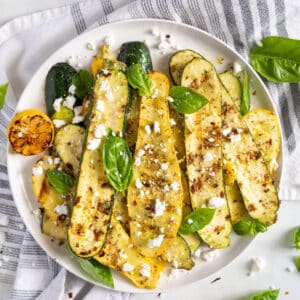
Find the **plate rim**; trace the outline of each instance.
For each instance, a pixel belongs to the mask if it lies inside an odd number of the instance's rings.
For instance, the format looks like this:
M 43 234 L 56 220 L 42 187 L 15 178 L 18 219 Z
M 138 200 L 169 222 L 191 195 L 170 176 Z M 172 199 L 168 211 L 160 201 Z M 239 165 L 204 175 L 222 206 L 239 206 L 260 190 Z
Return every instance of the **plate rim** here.
M 176 21 L 160 18 L 132 18 L 134 19 L 117 20 L 101 25 L 86 31 L 67 41 L 52 53 L 49 56 L 37 69 L 28 81 L 19 98 L 19 101 L 15 109 L 14 114 L 18 111 L 21 101 L 26 93 L 30 83 L 36 78 L 41 69 L 51 61 L 52 57 L 58 54 L 62 49 L 72 43 L 79 38 L 82 38 L 100 30 L 104 27 L 108 27 L 112 25 L 124 24 L 138 22 L 147 22 L 152 23 L 152 26 L 157 26 L 156 22 L 160 22 L 166 24 L 181 26 L 187 29 L 196 31 L 217 43 L 220 44 L 232 53 L 246 66 L 247 70 L 251 70 L 251 76 L 255 77 L 260 86 L 263 90 L 267 97 L 268 101 L 271 105 L 274 112 L 278 118 L 281 135 L 280 154 L 281 164 L 281 168 L 278 180 L 278 187 L 282 177 L 282 169 L 284 165 L 285 149 L 283 146 L 282 126 L 278 110 L 268 89 L 261 78 L 247 60 L 231 46 L 226 43 L 212 34 L 194 26 Z M 131 291 L 121 289 L 111 288 L 99 282 L 94 281 L 82 271 L 78 267 L 76 272 L 70 270 L 60 258 L 55 258 L 49 254 L 47 247 L 38 237 L 34 230 L 30 227 L 29 222 L 23 215 L 21 205 L 15 195 L 16 193 L 13 188 L 12 183 L 13 182 L 11 172 L 12 163 L 10 158 L 11 156 L 9 143 L 8 142 L 6 151 L 7 157 L 7 170 L 10 189 L 14 202 L 19 214 L 27 229 L 34 239 L 37 244 L 53 259 L 62 267 L 68 271 L 84 280 L 109 291 L 130 292 L 141 294 L 146 294 L 170 291 L 181 287 L 185 287 L 197 282 L 202 281 L 231 265 L 249 246 L 254 241 L 253 237 L 240 253 L 220 268 L 204 278 L 196 279 L 188 283 L 182 284 L 176 287 L 160 288 L 156 288 L 152 290 L 142 289 Z

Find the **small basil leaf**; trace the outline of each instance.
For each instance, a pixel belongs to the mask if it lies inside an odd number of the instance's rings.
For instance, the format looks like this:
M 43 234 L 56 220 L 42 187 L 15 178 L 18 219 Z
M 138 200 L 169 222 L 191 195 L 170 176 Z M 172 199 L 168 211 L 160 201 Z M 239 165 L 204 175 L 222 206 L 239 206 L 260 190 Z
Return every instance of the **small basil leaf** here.
M 258 221 L 255 221 L 254 224 L 255 224 L 255 228 L 257 233 L 261 232 L 262 233 L 267 231 L 268 227 L 264 224 Z
M 261 40 L 262 46 L 255 46 L 251 49 L 250 54 L 250 60 L 252 65 L 257 72 L 262 76 L 271 81 L 276 82 L 300 82 L 300 40 L 292 39 L 276 36 L 270 36 Z
M 88 71 L 81 69 L 72 77 L 72 82 L 75 87 L 76 87 L 75 94 L 78 98 L 82 99 L 86 96 L 90 94 L 92 91 L 93 84 L 93 80 L 92 77 Z
M 196 112 L 206 104 L 208 103 L 208 100 L 202 95 L 196 92 L 189 88 L 181 86 L 173 86 L 170 90 L 170 95 L 172 99 L 172 101 L 170 101 L 170 106 L 178 112 L 184 114 L 190 114 Z
M 180 226 L 179 231 L 180 234 L 190 234 L 199 230 L 210 223 L 215 213 L 215 209 L 213 208 L 199 208 L 191 213 L 187 216 L 186 216 Z
M 294 232 L 294 241 L 296 249 L 300 249 L 300 227 L 299 227 L 295 229 Z
M 130 183 L 133 175 L 132 166 L 132 156 L 129 148 L 126 142 L 121 138 L 117 136 L 113 136 L 111 130 L 106 137 L 104 142 L 103 151 L 103 158 L 106 175 L 111 185 L 117 190 L 122 192 L 126 190 Z
M 6 83 L 0 86 L 0 111 L 3 107 L 5 102 L 5 99 L 9 83 Z
M 270 290 L 261 292 L 248 298 L 247 300 L 276 300 L 279 294 L 279 289 L 275 290 Z
M 79 265 L 84 272 L 95 281 L 102 283 L 112 288 L 114 288 L 114 283 L 112 275 L 110 269 L 106 266 L 103 265 L 97 261 L 93 259 L 86 259 L 76 256 L 72 251 L 69 245 L 67 244 L 66 243 L 66 248 L 70 255 Z
M 140 63 L 136 64 L 134 64 L 130 66 L 127 70 L 127 75 L 130 86 L 136 89 L 138 89 L 140 97 L 141 96 L 149 96 L 151 93 L 150 89 L 151 87 L 151 81 L 145 72 L 144 72 Z
M 299 273 L 300 271 L 300 256 L 297 256 L 295 259 L 295 264 L 298 271 Z
M 71 188 L 73 187 L 75 183 L 75 179 L 69 175 L 62 171 L 55 169 L 51 169 L 53 170 L 48 170 L 46 174 L 49 182 L 59 194 L 65 195 L 69 193 Z
M 250 99 L 249 82 L 249 78 L 246 69 L 244 69 L 244 74 L 242 90 L 242 94 L 240 108 L 240 112 L 242 116 L 249 112 L 250 108 Z
M 240 221 L 235 224 L 234 223 L 233 230 L 239 235 L 247 235 L 249 234 L 251 230 L 252 224 L 251 220 L 244 218 L 243 217 Z

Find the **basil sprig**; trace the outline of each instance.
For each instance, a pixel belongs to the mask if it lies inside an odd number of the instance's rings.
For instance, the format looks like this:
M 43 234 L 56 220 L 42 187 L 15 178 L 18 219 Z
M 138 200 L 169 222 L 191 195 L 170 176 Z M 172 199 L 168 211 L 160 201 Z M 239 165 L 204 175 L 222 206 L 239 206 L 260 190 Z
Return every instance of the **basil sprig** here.
M 75 94 L 78 98 L 82 99 L 86 96 L 92 93 L 93 81 L 92 77 L 89 72 L 83 69 L 82 69 L 78 71 L 77 72 L 72 78 L 72 82 L 75 87 L 76 87 Z
M 185 217 L 180 226 L 179 231 L 180 234 L 190 234 L 199 230 L 210 223 L 215 213 L 216 209 L 212 208 L 199 208 L 191 213 L 187 216 Z
M 132 167 L 132 155 L 126 141 L 121 138 L 117 136 L 113 136 L 111 129 L 104 140 L 103 153 L 103 158 L 106 175 L 111 185 L 118 191 L 124 192 L 129 185 L 132 179 L 133 174 Z
M 245 68 L 243 73 L 244 73 L 242 89 L 242 94 L 240 108 L 240 112 L 242 116 L 249 112 L 250 108 L 250 99 L 249 82 L 249 78 L 246 70 Z
M 270 81 L 277 82 L 300 82 L 300 40 L 292 39 L 283 37 L 275 36 L 271 36 L 261 39 L 262 46 L 257 45 L 252 48 L 250 52 L 250 59 L 251 63 L 254 68 L 260 75 L 264 77 Z
M 298 257 L 295 257 L 295 264 L 298 272 L 300 272 L 300 256 L 296 256 Z
M 151 94 L 150 87 L 151 89 L 151 81 L 146 73 L 143 71 L 142 67 L 143 66 L 139 63 L 132 65 L 128 67 L 127 72 L 128 81 L 131 87 L 137 89 L 138 89 L 140 97 L 141 96 L 150 96 Z
M 173 86 L 170 90 L 170 95 L 172 99 L 170 102 L 170 106 L 178 112 L 184 114 L 190 114 L 196 112 L 206 104 L 208 103 L 208 100 L 202 95 L 196 92 L 189 88 L 181 86 Z
M 299 227 L 295 229 L 294 232 L 294 241 L 295 247 L 296 249 L 300 249 L 300 227 Z
M 49 182 L 59 194 L 65 195 L 69 193 L 71 188 L 73 187 L 75 183 L 75 179 L 66 173 L 62 171 L 56 169 L 52 169 L 47 171 L 46 175 Z
M 72 258 L 73 259 L 78 263 L 80 267 L 83 271 L 85 273 L 94 280 L 98 282 L 102 283 L 112 288 L 114 288 L 114 283 L 112 275 L 109 267 L 103 265 L 94 259 L 87 259 L 76 256 L 72 251 L 68 243 L 67 242 L 66 247 L 66 248 Z
M 276 300 L 278 298 L 279 292 L 281 290 L 277 289 L 275 290 L 269 290 L 261 292 L 248 298 L 247 300 Z
M 3 107 L 5 102 L 5 99 L 9 83 L 6 83 L 0 86 L 0 111 Z
M 249 235 L 254 236 L 258 233 L 267 231 L 267 226 L 262 223 L 258 221 L 245 218 L 243 218 L 233 226 L 234 231 L 239 235 Z

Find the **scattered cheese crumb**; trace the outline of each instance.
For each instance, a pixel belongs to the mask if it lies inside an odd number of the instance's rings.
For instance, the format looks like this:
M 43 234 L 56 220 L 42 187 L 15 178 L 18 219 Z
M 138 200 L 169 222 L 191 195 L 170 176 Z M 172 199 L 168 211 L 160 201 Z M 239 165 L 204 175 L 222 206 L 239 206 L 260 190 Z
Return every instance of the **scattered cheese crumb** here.
M 68 95 L 63 103 L 63 107 L 64 106 L 72 110 L 73 110 L 74 104 L 75 106 L 76 98 L 74 96 L 70 95 L 69 96 Z
M 18 131 L 18 136 L 19 138 L 23 137 L 23 132 L 21 130 L 19 133 Z
M 123 216 L 119 215 L 117 216 L 116 217 L 117 222 L 118 221 L 122 221 L 122 217 Z
M 72 84 L 69 88 L 68 91 L 71 95 L 74 95 L 76 90 L 76 86 Z
M 165 235 L 161 234 L 159 236 L 153 239 L 148 240 L 147 246 L 150 248 L 152 248 L 159 247 L 163 241 L 164 240 L 164 236 Z
M 105 126 L 101 124 L 100 124 L 96 126 L 94 133 L 95 138 L 100 139 L 107 134 Z
M 193 254 L 193 257 L 196 258 L 200 258 L 201 256 L 201 250 L 202 250 L 200 246 Z
M 170 191 L 170 187 L 167 185 L 165 185 L 163 190 L 165 193 Z
M 153 93 L 151 97 L 153 99 L 157 98 L 158 94 L 159 94 L 159 90 L 156 88 Z
M 96 47 L 94 43 L 90 41 L 88 42 L 87 43 L 87 49 L 93 51 L 97 50 L 96 49 Z
M 96 106 L 96 110 L 103 112 L 104 112 L 105 108 L 104 107 L 104 102 L 102 100 L 98 100 Z
M 179 183 L 177 182 L 172 182 L 170 186 L 174 191 L 178 191 L 179 189 Z
M 149 135 L 151 134 L 151 127 L 148 125 L 146 125 L 145 128 L 146 133 Z
M 173 102 L 175 100 L 170 96 L 168 96 L 167 99 L 169 102 Z
M 67 215 L 68 213 L 68 208 L 64 202 L 63 204 L 59 205 L 58 205 L 54 208 L 54 212 L 55 212 L 59 215 Z
M 279 166 L 277 161 L 273 158 L 270 163 L 270 169 L 273 170 L 277 170 Z
M 164 227 L 160 227 L 159 230 L 159 231 L 162 235 L 165 231 L 165 228 Z
M 137 189 L 140 189 L 144 186 L 143 185 L 139 178 L 136 178 L 135 185 Z
M 54 125 L 56 128 L 60 128 L 65 125 L 66 125 L 66 121 L 58 119 L 53 119 L 52 121 Z
M 124 249 L 121 249 L 119 253 L 119 256 L 124 259 L 127 259 L 127 255 L 124 251 Z
M 233 73 L 234 75 L 238 75 L 238 73 L 240 73 L 243 69 L 241 65 L 237 62 L 234 62 L 233 67 Z
M 72 120 L 72 124 L 76 124 L 80 123 L 84 121 L 84 116 L 79 116 L 81 115 L 77 116 L 74 116 Z
M 55 165 L 60 163 L 60 161 L 61 161 L 59 157 L 55 157 L 57 158 L 54 158 L 54 163 Z
M 161 166 L 162 171 L 163 170 L 167 170 L 168 168 L 168 163 L 162 163 Z
M 32 174 L 35 176 L 41 176 L 43 173 L 43 167 L 41 166 L 37 166 L 39 167 L 33 167 L 32 170 Z
M 188 220 L 187 218 L 187 223 L 190 224 L 194 223 L 193 222 L 193 220 L 189 218 Z
M 287 272 L 294 272 L 296 270 L 294 266 L 288 266 L 286 269 Z
M 203 157 L 203 161 L 208 162 L 212 161 L 213 159 L 213 155 L 210 153 L 206 153 Z
M 142 235 L 142 232 L 140 231 L 138 231 L 134 234 L 138 237 Z
M 40 217 L 41 215 L 41 210 L 42 209 L 38 208 L 34 210 L 33 209 L 32 213 L 37 216 Z
M 212 137 L 211 137 L 209 138 L 208 139 L 209 142 L 214 142 L 216 140 Z
M 113 41 L 113 37 L 111 35 L 107 35 L 104 39 L 104 43 L 110 46 L 112 45 Z
M 155 121 L 154 124 L 154 132 L 156 133 L 160 133 L 160 127 L 159 122 Z
M 50 155 L 47 159 L 49 165 L 54 165 L 52 164 L 54 163 L 52 158 Z
M 88 142 L 87 149 L 89 150 L 93 150 L 97 149 L 100 145 L 101 141 L 100 139 L 92 139 L 88 140 Z
M 241 135 L 239 134 L 235 134 L 237 135 L 232 135 L 230 136 L 230 140 L 233 144 L 234 143 L 241 141 Z
M 77 116 L 81 115 L 82 110 L 82 106 L 78 106 L 74 107 L 74 112 L 75 116 Z
M 215 249 L 208 249 L 201 252 L 201 258 L 205 261 L 210 262 L 214 260 L 218 257 L 219 253 L 219 250 Z
M 172 118 L 170 120 L 170 124 L 171 126 L 175 126 L 176 125 L 176 121 Z
M 231 128 L 225 128 L 222 132 L 223 136 L 226 136 L 231 132 Z
M 164 212 L 166 207 L 166 203 L 157 198 L 155 201 L 155 215 L 154 213 L 155 217 L 157 217 L 163 215 Z
M 122 267 L 122 271 L 125 272 L 130 272 L 134 270 L 134 266 L 129 264 L 128 264 L 126 261 Z
M 140 274 L 145 277 L 148 278 L 150 278 L 150 273 L 151 269 L 150 265 L 143 263 L 142 265 L 142 269 L 140 270 Z
M 0 214 L 0 225 L 5 226 L 7 226 L 9 222 L 9 217 L 8 215 Z
M 134 163 L 135 166 L 140 166 L 141 164 L 141 157 L 137 156 Z
M 61 104 L 63 100 L 63 98 L 57 98 L 53 103 L 53 107 L 56 112 L 59 112 L 60 110 Z
M 218 208 L 223 207 L 225 205 L 226 201 L 224 198 L 217 197 L 213 197 L 211 198 L 210 198 L 209 202 L 209 206 L 211 207 Z
M 160 33 L 158 28 L 157 27 L 153 27 L 151 31 L 152 35 L 156 37 L 158 37 Z
M 188 272 L 187 270 L 182 269 L 178 269 L 172 268 L 168 276 L 172 278 L 177 278 L 182 274 L 184 274 Z
M 256 43 L 256 44 L 258 47 L 262 47 L 263 45 L 262 41 L 261 40 L 257 40 Z
M 262 258 L 258 257 L 257 257 L 253 259 L 252 260 L 250 270 L 249 274 L 248 274 L 249 276 L 253 275 L 254 272 L 260 272 L 265 266 L 265 262 Z

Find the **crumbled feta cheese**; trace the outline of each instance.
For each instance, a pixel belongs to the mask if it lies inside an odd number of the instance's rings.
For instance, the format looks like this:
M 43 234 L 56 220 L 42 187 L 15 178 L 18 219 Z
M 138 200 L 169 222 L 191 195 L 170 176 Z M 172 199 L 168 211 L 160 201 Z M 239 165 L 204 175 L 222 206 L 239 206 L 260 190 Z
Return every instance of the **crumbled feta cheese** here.
M 166 203 L 157 198 L 155 201 L 155 215 L 154 213 L 155 217 L 157 217 L 163 215 L 164 212 L 166 207 Z
M 217 174 L 216 173 L 212 171 L 213 172 L 209 172 L 209 176 L 213 177 Z
M 188 272 L 189 271 L 183 270 L 185 269 L 180 269 L 172 268 L 168 276 L 172 278 L 177 278 L 182 274 L 184 274 Z
M 61 161 L 59 157 L 55 157 L 57 158 L 54 158 L 54 164 L 56 165 L 60 163 Z
M 241 65 L 237 62 L 234 62 L 233 65 L 233 74 L 236 75 L 242 71 L 243 69 Z
M 82 106 L 78 106 L 74 107 L 74 112 L 75 116 L 77 116 L 81 115 L 82 110 Z
M 55 212 L 60 215 L 67 215 L 68 213 L 68 208 L 64 202 L 63 204 L 59 205 L 57 205 L 54 209 Z
M 140 189 L 144 186 L 143 185 L 139 178 L 136 178 L 135 185 L 137 189 Z
M 172 182 L 170 186 L 174 191 L 178 191 L 179 189 L 179 183 L 177 182 Z
M 231 128 L 225 128 L 222 132 L 223 136 L 226 136 L 231 132 Z
M 112 45 L 113 41 L 113 37 L 111 35 L 107 35 L 104 39 L 104 43 L 110 46 Z
M 105 126 L 101 124 L 100 124 L 96 126 L 94 133 L 95 138 L 100 139 L 107 134 Z
M 142 232 L 140 231 L 138 231 L 134 234 L 138 237 L 142 235 Z
M 23 132 L 21 131 L 18 132 L 18 136 L 19 138 L 23 137 Z
M 209 162 L 213 160 L 213 155 L 210 153 L 206 153 L 203 157 L 203 161 L 205 162 Z
M 209 137 L 208 140 L 210 142 L 214 142 L 216 140 L 212 137 Z
M 219 250 L 215 249 L 208 249 L 201 252 L 201 258 L 205 261 L 210 262 L 214 260 L 218 257 L 219 253 Z
M 147 278 L 150 278 L 150 273 L 151 269 L 150 265 L 143 263 L 142 265 L 142 269 L 139 271 L 141 275 Z
M 201 250 L 202 250 L 200 246 L 198 249 L 197 248 L 193 254 L 193 257 L 196 258 L 200 258 L 201 254 Z
M 75 106 L 76 98 L 73 96 L 70 95 L 66 97 L 64 103 L 63 101 L 63 106 L 64 106 L 72 110 L 73 110 L 74 104 Z
M 134 163 L 135 166 L 140 166 L 141 164 L 141 157 L 137 156 Z
M 145 131 L 149 136 L 151 133 L 151 127 L 148 125 L 146 125 L 144 129 L 145 129 Z
M 118 221 L 122 221 L 122 217 L 123 216 L 119 215 L 117 216 L 116 217 L 117 222 Z
M 87 49 L 93 51 L 97 50 L 96 49 L 96 47 L 94 43 L 90 41 L 88 42 L 87 43 Z
M 73 65 L 75 60 L 74 56 L 72 55 L 67 58 L 67 62 L 69 65 Z
M 60 110 L 61 104 L 63 100 L 63 98 L 57 98 L 53 103 L 53 107 L 56 112 L 59 112 Z
M 41 209 L 39 208 L 34 210 L 33 209 L 32 213 L 37 216 L 40 217 L 41 215 Z
M 109 73 L 110 72 L 106 69 L 101 69 L 101 70 L 104 75 L 108 75 Z
M 156 133 L 160 133 L 160 126 L 158 121 L 155 121 L 154 124 L 154 132 Z
M 158 247 L 160 246 L 164 239 L 164 235 L 162 234 L 159 235 L 159 236 L 153 239 L 149 239 L 147 245 L 149 248 L 153 248 Z
M 210 197 L 209 204 L 208 203 L 209 207 L 219 208 L 224 206 L 226 204 L 226 200 L 224 198 L 216 197 L 212 197 L 211 199 Z
M 257 40 L 256 43 L 256 44 L 258 47 L 262 47 L 263 45 L 262 41 L 261 40 Z
M 241 135 L 239 134 L 235 134 L 237 135 L 232 135 L 230 136 L 230 140 L 233 144 L 234 143 L 241 141 Z
M 54 165 L 52 164 L 54 163 L 52 158 L 50 155 L 47 159 L 49 165 Z
M 41 166 L 37 166 L 39 167 L 33 167 L 32 170 L 32 174 L 35 176 L 41 176 L 43 173 L 43 167 Z
M 162 163 L 161 166 L 162 171 L 163 170 L 167 170 L 168 168 L 168 163 Z
M 158 37 L 160 34 L 160 32 L 158 28 L 157 27 L 153 27 L 151 31 L 152 35 L 156 37 Z
M 287 272 L 294 272 L 296 270 L 294 266 L 288 266 L 286 269 Z
M 204 202 L 201 206 L 201 208 L 206 208 L 207 207 L 205 203 Z
M 126 261 L 122 267 L 122 271 L 125 272 L 130 272 L 134 270 L 134 266 L 129 264 L 128 264 Z
M 162 235 L 165 231 L 165 228 L 164 227 L 160 227 L 159 230 L 159 231 Z
M 88 142 L 87 149 L 89 150 L 93 150 L 97 149 L 100 145 L 101 141 L 100 139 L 92 139 L 88 140 Z
M 9 217 L 8 215 L 0 214 L 0 225 L 5 226 L 7 226 L 9 222 Z
M 137 155 L 138 156 L 140 157 L 144 155 L 145 153 L 146 152 L 142 149 L 139 149 Z
M 172 118 L 170 120 L 170 124 L 171 126 L 175 126 L 176 125 L 176 121 Z
M 96 110 L 103 112 L 104 112 L 105 108 L 104 106 L 104 102 L 102 100 L 98 100 L 96 106 Z
M 178 207 L 177 210 L 177 214 L 180 215 L 181 215 L 182 210 Z
M 79 116 L 74 116 L 72 120 L 72 124 L 76 124 L 80 123 L 84 121 L 84 116 L 77 115 Z
M 270 163 L 270 169 L 273 170 L 277 170 L 279 166 L 276 160 L 273 158 Z
M 237 132 L 240 133 L 244 132 L 243 131 L 243 129 L 241 128 L 237 128 Z
M 66 121 L 58 119 L 53 119 L 52 121 L 54 125 L 56 128 L 60 128 L 65 125 L 66 125 Z
M 187 223 L 190 224 L 194 223 L 193 222 L 193 220 L 189 218 L 188 220 L 187 218 Z
M 170 96 L 168 96 L 167 99 L 169 102 L 173 102 L 175 100 Z
M 127 259 L 127 255 L 122 248 L 119 253 L 120 258 Z
M 167 185 L 165 185 L 163 190 L 165 193 L 170 191 L 170 187 Z
M 172 268 L 173 267 L 177 269 L 179 265 L 177 261 L 175 259 L 172 264 Z
M 159 94 L 159 90 L 156 88 L 153 93 L 151 97 L 153 99 L 157 98 L 158 94 Z
M 69 88 L 68 90 L 69 94 L 74 95 L 76 90 L 76 86 L 72 84 Z
M 253 259 L 252 258 L 250 269 L 249 276 L 253 275 L 254 274 L 252 273 L 259 272 L 265 267 L 265 262 L 262 258 L 258 257 L 257 257 Z

